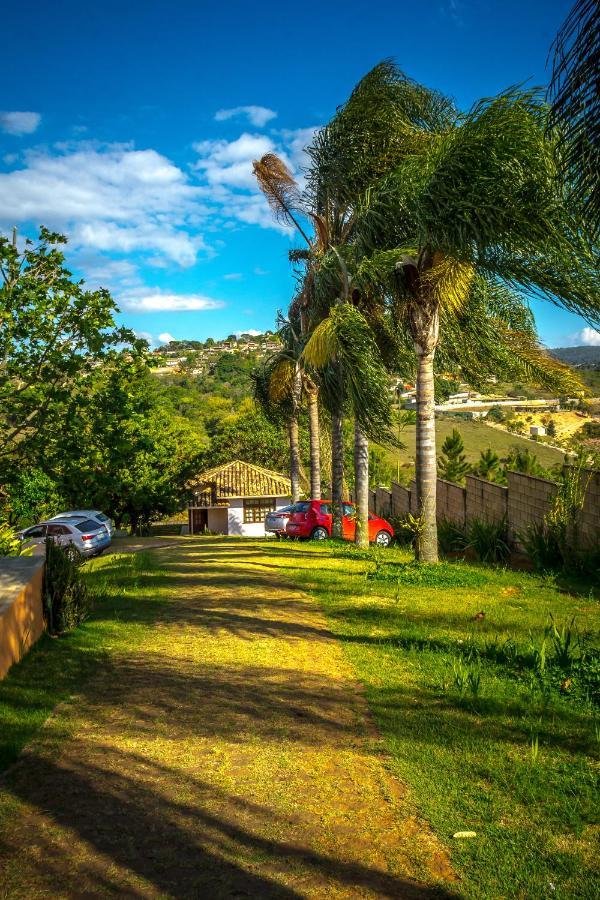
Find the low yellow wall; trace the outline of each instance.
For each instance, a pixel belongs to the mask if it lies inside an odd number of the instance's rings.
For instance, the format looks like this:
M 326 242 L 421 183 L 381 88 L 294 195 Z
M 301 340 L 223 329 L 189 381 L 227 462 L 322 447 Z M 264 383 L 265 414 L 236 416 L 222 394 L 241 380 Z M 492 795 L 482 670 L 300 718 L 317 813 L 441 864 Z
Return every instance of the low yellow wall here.
M 0 680 L 4 677 L 12 665 L 23 657 L 44 631 L 45 626 L 43 617 L 42 594 L 44 563 L 43 558 L 31 558 L 0 559 Z

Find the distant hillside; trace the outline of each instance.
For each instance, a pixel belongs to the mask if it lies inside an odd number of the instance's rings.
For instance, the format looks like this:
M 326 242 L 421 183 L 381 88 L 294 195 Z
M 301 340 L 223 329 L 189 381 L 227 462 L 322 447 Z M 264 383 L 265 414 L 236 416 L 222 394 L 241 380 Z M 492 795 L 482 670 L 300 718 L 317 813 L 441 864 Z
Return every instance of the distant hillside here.
M 553 348 L 549 350 L 549 353 L 556 358 L 572 366 L 591 367 L 600 367 L 600 346 L 579 346 L 577 347 Z

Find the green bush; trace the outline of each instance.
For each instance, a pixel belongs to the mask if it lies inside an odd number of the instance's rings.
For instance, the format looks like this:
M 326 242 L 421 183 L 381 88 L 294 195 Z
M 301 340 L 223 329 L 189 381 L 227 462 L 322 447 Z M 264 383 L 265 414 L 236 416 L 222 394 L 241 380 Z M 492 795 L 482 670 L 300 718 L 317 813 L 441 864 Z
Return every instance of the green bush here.
M 507 538 L 505 520 L 493 521 L 474 519 L 468 524 L 467 535 L 467 548 L 472 549 L 480 560 L 487 563 L 503 563 L 507 561 L 511 553 Z
M 517 534 L 518 539 L 536 570 L 550 572 L 562 568 L 562 557 L 558 543 L 555 536 L 548 528 L 545 522 L 534 522 Z
M 54 543 L 51 539 L 46 539 L 46 562 L 44 580 L 44 608 L 48 631 L 52 634 L 59 634 L 76 627 L 85 619 L 90 605 L 90 597 L 79 568 L 81 559 Z
M 23 548 L 22 543 L 17 536 L 16 530 L 6 523 L 0 522 L 0 557 L 20 556 L 23 552 Z
M 449 519 L 443 518 L 438 523 L 438 544 L 440 552 L 445 555 L 446 554 L 464 551 L 467 544 L 467 536 L 464 527 Z

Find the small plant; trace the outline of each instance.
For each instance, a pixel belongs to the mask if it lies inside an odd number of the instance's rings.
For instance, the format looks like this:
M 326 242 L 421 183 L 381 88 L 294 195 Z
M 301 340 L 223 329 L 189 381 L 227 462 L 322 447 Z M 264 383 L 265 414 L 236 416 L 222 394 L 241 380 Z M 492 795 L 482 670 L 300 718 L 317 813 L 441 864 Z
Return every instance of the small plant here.
M 483 562 L 500 564 L 506 562 L 510 555 L 510 547 L 507 541 L 506 532 L 506 523 L 504 519 L 496 521 L 473 519 L 469 524 L 467 535 L 467 547 L 473 550 L 479 559 Z
M 459 656 L 453 660 L 453 676 L 454 684 L 457 689 L 461 700 L 469 692 L 471 696 L 474 700 L 478 698 L 481 685 L 481 666 L 478 660 L 471 663 L 466 663 L 463 657 Z
M 548 528 L 545 522 L 534 522 L 517 534 L 518 540 L 536 569 L 541 572 L 550 572 L 555 571 L 562 566 L 562 557 L 558 543 L 554 535 Z
M 443 518 L 438 523 L 438 545 L 441 553 L 445 555 L 451 553 L 458 553 L 463 552 L 467 544 L 467 538 L 464 527 L 449 519 Z
M 422 516 L 415 516 L 409 513 L 402 517 L 394 517 L 389 520 L 394 529 L 395 537 L 396 542 L 401 546 L 408 547 L 412 547 L 423 530 L 424 526 L 424 521 Z
M 539 753 L 539 734 L 536 732 L 532 733 L 530 741 L 530 748 L 531 760 L 534 765 L 537 762 Z
M 75 627 L 81 623 L 86 616 L 89 608 L 90 600 L 87 588 L 82 578 L 78 565 L 62 547 L 47 538 L 46 543 L 46 562 L 44 580 L 44 607 L 48 630 L 52 634 L 59 634 Z
M 559 668 L 563 671 L 570 671 L 577 660 L 581 659 L 579 636 L 575 627 L 575 620 L 573 617 L 569 623 L 564 623 L 559 627 L 556 623 L 552 615 L 550 615 L 551 622 L 546 630 L 546 634 L 550 637 L 554 651 L 554 659 Z M 575 647 L 577 646 L 578 650 L 576 655 Z
M 464 451 L 464 443 L 461 434 L 457 429 L 453 429 L 452 433 L 445 438 L 442 447 L 442 453 L 438 460 L 438 477 L 456 483 L 464 483 L 465 475 L 471 471 L 471 467 L 466 458 Z

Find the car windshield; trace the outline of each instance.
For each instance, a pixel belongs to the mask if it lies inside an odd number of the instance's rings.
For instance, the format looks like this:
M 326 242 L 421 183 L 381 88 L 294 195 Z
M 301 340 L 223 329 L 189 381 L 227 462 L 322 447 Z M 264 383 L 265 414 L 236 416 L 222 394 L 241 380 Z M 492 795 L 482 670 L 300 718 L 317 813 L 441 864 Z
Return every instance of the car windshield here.
M 89 519 L 83 520 L 85 521 L 75 523 L 77 529 L 82 532 L 98 530 L 100 527 L 96 521 Z

